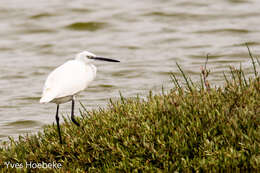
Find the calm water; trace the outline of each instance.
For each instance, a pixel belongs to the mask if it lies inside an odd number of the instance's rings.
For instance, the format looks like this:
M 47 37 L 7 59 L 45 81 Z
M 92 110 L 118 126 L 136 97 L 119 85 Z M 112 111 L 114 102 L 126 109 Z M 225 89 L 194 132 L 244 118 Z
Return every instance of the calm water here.
M 222 80 L 222 72 L 228 70 L 228 65 L 239 66 L 240 62 L 248 69 L 248 54 L 244 43 L 249 42 L 254 55 L 259 55 L 260 51 L 260 0 L 220 0 L 216 1 L 200 0 L 195 1 L 189 0 L 150 0 L 140 1 L 134 0 L 94 1 L 77 0 L 73 1 L 63 0 L 42 1 L 26 0 L 10 0 L 0 2 L 0 105 L 0 140 L 4 140 L 9 135 L 15 136 L 28 132 L 34 132 L 40 130 L 45 124 L 49 124 L 55 121 L 56 104 L 39 104 L 43 84 L 48 74 L 57 66 L 72 58 L 80 51 L 87 50 L 101 56 L 111 57 L 121 60 L 121 64 L 100 62 L 96 64 L 98 68 L 98 76 L 86 92 L 82 93 L 77 99 L 90 109 L 100 106 L 105 106 L 109 98 L 117 98 L 120 90 L 126 96 L 146 95 L 149 89 L 159 93 L 163 84 L 167 88 L 172 87 L 168 77 L 170 71 L 177 72 L 175 62 L 177 62 L 189 73 L 192 78 L 197 79 L 207 53 L 211 55 L 208 66 L 212 73 L 211 79 L 215 84 L 220 85 Z M 70 104 L 63 104 L 60 109 L 63 115 L 69 115 Z M 77 100 L 76 104 L 77 114 L 80 107 Z

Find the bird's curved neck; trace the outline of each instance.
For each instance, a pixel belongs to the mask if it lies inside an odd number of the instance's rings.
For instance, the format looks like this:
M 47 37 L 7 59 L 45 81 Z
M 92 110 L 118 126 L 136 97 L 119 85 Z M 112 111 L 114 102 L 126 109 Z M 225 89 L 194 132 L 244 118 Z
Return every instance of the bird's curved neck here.
M 85 58 L 81 56 L 76 56 L 75 59 L 76 60 L 83 62 L 85 62 Z
M 96 75 L 96 73 L 97 69 L 95 65 L 91 64 L 89 64 L 91 68 L 94 75 L 95 77 Z

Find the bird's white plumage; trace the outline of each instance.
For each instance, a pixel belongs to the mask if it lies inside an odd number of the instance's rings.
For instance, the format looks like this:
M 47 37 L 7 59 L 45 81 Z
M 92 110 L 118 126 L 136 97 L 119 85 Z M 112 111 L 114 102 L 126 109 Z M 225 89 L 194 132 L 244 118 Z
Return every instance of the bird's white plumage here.
M 93 81 L 96 75 L 96 67 L 88 61 L 86 61 L 83 57 L 79 59 L 80 55 L 78 55 L 76 59 L 72 60 L 69 61 L 58 67 L 53 71 L 50 74 L 47 78 L 47 79 L 44 86 L 42 97 L 40 100 L 41 103 L 44 103 L 53 102 L 58 104 L 67 102 L 71 100 L 75 94 L 79 93 L 79 92 L 84 90 L 89 84 L 92 80 Z

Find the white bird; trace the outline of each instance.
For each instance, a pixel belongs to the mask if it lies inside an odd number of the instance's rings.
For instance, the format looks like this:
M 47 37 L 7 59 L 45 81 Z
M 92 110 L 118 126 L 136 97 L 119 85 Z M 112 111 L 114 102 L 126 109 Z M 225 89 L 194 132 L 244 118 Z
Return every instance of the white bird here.
M 74 95 L 75 95 L 84 90 L 88 87 L 89 83 L 93 81 L 96 76 L 96 68 L 91 62 L 94 60 L 100 60 L 112 62 L 120 62 L 120 61 L 103 57 L 99 57 L 92 53 L 87 51 L 84 51 L 78 54 L 77 54 L 74 60 L 70 60 L 66 62 L 62 65 L 53 70 L 48 76 L 43 89 L 43 93 L 39 103 L 48 103 L 52 102 L 57 104 L 56 117 L 57 126 L 61 145 L 62 143 L 61 133 L 60 130 L 58 113 L 59 111 L 59 104 L 65 103 L 71 101 L 72 101 L 71 118 L 72 122 L 79 126 L 81 125 L 75 120 L 74 115 Z

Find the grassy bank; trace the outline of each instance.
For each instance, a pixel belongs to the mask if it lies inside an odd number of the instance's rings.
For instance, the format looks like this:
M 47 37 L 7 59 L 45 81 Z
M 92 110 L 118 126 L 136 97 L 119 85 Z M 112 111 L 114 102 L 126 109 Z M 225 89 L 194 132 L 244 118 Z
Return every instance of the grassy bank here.
M 226 83 L 222 88 L 213 88 L 207 78 L 209 72 L 205 65 L 201 72 L 201 84 L 192 82 L 183 72 L 183 76 L 186 81 L 186 86 L 182 86 L 173 74 L 172 77 L 175 87 L 166 93 L 158 94 L 149 94 L 145 100 L 138 98 L 127 99 L 122 97 L 119 101 L 110 101 L 108 109 L 100 109 L 93 111 L 83 110 L 79 121 L 83 127 L 79 128 L 66 119 L 61 128 L 65 144 L 60 145 L 56 125 L 51 125 L 44 127 L 44 132 L 37 135 L 27 136 L 20 136 L 19 141 L 10 140 L 8 146 L 0 148 L 0 168 L 3 172 L 26 171 L 26 162 L 39 163 L 61 163 L 62 167 L 58 169 L 30 169 L 34 171 L 80 172 L 84 171 L 92 172 L 141 171 L 190 171 L 229 170 L 234 169 L 238 170 L 257 171 L 260 166 L 260 80 L 257 70 L 260 64 L 255 60 L 252 67 L 255 76 L 247 80 L 242 70 L 231 68 L 231 78 L 224 76 Z M 24 168 L 6 168 L 8 162 L 13 164 L 17 163 Z

